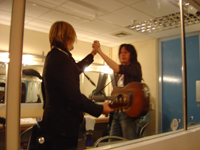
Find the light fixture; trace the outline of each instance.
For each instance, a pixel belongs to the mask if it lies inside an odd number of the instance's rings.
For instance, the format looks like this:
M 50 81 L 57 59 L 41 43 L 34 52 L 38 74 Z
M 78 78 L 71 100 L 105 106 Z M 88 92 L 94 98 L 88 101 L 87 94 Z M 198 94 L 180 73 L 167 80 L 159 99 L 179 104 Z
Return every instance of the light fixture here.
M 138 21 L 134 20 L 132 25 L 127 26 L 127 28 L 144 34 L 152 33 L 161 31 L 171 29 L 180 27 L 181 23 L 180 22 L 180 12 L 176 12 L 171 14 L 159 17 L 145 21 L 141 22 L 136 22 Z M 185 10 L 184 16 L 184 20 L 185 26 L 195 24 L 200 23 L 200 15 L 199 11 L 198 11 L 188 3 L 184 3 L 184 12 Z
M 43 59 L 44 61 L 45 56 L 41 55 L 27 54 L 23 54 L 22 57 L 22 62 L 23 66 L 28 65 L 30 65 L 43 66 L 44 62 Z M 7 63 L 9 63 L 10 62 L 9 53 L 10 52 L 2 51 L 0 49 L 0 62 Z

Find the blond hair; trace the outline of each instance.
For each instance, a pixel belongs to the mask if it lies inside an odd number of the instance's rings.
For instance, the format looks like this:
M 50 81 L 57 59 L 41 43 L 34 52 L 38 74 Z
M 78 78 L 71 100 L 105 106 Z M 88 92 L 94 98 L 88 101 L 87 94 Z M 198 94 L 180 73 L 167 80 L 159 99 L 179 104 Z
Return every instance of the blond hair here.
M 54 23 L 53 23 L 50 30 L 49 35 L 50 46 L 53 47 L 53 46 L 56 47 L 63 46 L 61 47 L 67 48 L 67 44 L 71 42 L 74 42 L 76 39 L 76 33 L 74 29 L 71 24 L 68 23 L 63 21 L 58 21 Z

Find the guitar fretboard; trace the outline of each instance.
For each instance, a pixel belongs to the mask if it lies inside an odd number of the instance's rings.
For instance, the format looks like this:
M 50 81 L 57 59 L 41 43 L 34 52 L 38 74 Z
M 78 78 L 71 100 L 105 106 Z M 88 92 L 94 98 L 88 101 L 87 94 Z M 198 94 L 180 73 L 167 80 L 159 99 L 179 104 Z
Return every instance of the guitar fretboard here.
M 99 95 L 93 95 L 89 97 L 89 99 L 94 100 L 103 100 L 101 101 L 106 100 L 113 100 L 117 97 L 113 96 L 109 96 Z

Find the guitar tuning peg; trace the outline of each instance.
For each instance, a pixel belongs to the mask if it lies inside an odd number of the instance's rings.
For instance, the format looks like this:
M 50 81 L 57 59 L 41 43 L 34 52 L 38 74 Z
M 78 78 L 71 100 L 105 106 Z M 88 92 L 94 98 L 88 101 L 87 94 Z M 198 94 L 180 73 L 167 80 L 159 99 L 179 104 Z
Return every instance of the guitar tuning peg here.
M 122 98 L 120 98 L 119 101 L 120 105 L 122 102 Z

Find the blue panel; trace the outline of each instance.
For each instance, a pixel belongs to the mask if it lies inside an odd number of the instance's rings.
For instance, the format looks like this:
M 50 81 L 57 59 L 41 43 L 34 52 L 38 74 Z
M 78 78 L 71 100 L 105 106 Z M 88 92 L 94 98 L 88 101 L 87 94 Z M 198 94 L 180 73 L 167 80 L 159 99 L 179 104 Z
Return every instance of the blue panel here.
M 162 42 L 162 72 L 163 76 L 162 91 L 162 132 L 172 131 L 171 130 L 170 125 L 171 121 L 175 118 L 180 119 L 182 120 L 183 114 L 183 105 L 182 99 L 183 101 L 182 77 L 182 73 L 181 69 L 182 65 L 181 54 L 181 40 L 179 39 L 174 39 L 176 40 L 171 40 Z M 182 123 L 180 123 L 179 128 L 182 128 Z
M 162 87 L 162 132 L 171 131 L 170 124 L 173 118 L 181 119 L 178 129 L 183 128 L 183 122 L 182 124 L 183 116 L 183 98 L 182 75 L 182 69 L 181 71 L 182 64 L 181 43 L 181 39 L 172 39 L 174 40 L 164 41 L 161 43 L 162 47 L 162 80 L 163 78 Z M 196 102 L 196 80 L 200 80 L 200 76 L 199 55 L 199 35 L 194 35 L 196 36 L 191 36 L 186 38 L 186 66 L 187 76 L 186 74 L 187 80 L 187 97 L 188 105 L 187 103 L 188 111 L 188 123 L 191 122 L 200 123 L 200 110 L 197 106 L 200 102 Z M 194 121 L 189 119 L 190 115 L 194 117 Z
M 200 121 L 200 108 L 197 107 L 197 104 L 200 104 L 200 102 L 196 102 L 196 80 L 200 80 L 200 76 L 199 57 L 199 36 L 197 35 L 195 36 L 187 37 L 186 40 L 186 55 L 187 73 L 187 95 L 188 105 L 187 103 L 188 109 L 188 123 L 191 122 L 199 123 Z M 194 120 L 189 120 L 190 116 L 194 116 Z

